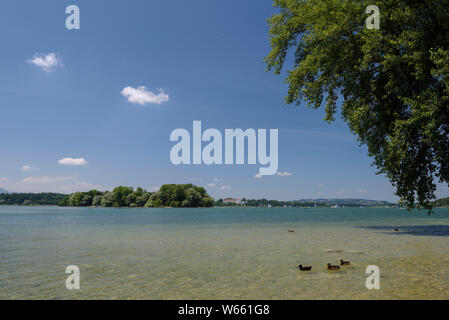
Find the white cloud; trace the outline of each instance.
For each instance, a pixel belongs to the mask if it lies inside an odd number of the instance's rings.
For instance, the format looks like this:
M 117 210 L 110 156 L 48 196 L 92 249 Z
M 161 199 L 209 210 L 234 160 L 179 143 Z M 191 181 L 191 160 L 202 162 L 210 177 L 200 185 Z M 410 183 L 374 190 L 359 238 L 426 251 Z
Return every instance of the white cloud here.
M 292 173 L 287 172 L 283 172 L 280 171 L 276 173 L 278 174 L 276 175 L 281 176 L 292 176 Z
M 220 190 L 229 190 L 232 188 L 228 185 L 224 185 L 226 186 L 222 186 L 221 185 Z
M 260 179 L 262 178 L 262 176 L 259 172 L 257 175 L 256 173 L 253 177 L 253 178 Z
M 323 188 L 325 186 L 322 184 L 318 184 L 318 188 Z
M 83 158 L 64 158 L 58 161 L 58 163 L 62 165 L 66 165 L 79 166 L 86 165 L 89 163 Z
M 337 191 L 336 194 L 341 194 L 345 193 L 345 190 L 342 189 L 342 190 Z
M 4 177 L 0 177 L 0 182 L 5 182 L 9 181 L 9 179 Z
M 211 183 L 206 185 L 209 187 L 214 187 L 218 186 L 214 183 Z
M 129 102 L 142 105 L 151 104 L 160 104 L 169 100 L 169 96 L 162 90 L 164 89 L 159 89 L 159 93 L 157 94 L 153 92 L 147 90 L 146 86 L 140 86 L 135 88 L 128 86 L 123 89 L 121 93 L 124 97 L 126 97 Z
M 26 61 L 29 63 L 41 68 L 42 70 L 46 72 L 50 72 L 54 71 L 55 68 L 62 65 L 60 58 L 57 57 L 55 53 L 50 53 L 46 55 L 38 53 L 34 55 L 32 59 Z
M 34 166 L 27 165 L 23 165 L 21 168 L 21 170 L 25 172 L 30 171 L 36 171 L 40 169 Z
M 218 178 L 214 178 L 213 181 L 216 182 L 222 181 L 222 179 Z
M 367 190 L 363 189 L 358 189 L 357 192 L 360 193 L 367 193 Z

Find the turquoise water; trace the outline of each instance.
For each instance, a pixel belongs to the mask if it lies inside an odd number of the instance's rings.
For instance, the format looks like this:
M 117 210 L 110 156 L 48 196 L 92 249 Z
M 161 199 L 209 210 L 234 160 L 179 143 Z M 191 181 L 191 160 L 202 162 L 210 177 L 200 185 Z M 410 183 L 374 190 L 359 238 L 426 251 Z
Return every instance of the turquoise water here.
M 0 299 L 449 299 L 449 213 L 448 209 L 437 209 L 430 218 L 425 212 L 409 212 L 395 208 L 221 208 L 199 209 L 119 209 L 97 208 L 15 207 L 0 207 Z M 76 264 L 80 269 L 81 289 L 70 291 L 65 287 L 65 267 Z M 367 265 L 378 265 L 381 275 L 381 290 L 368 290 L 365 286 Z M 351 265 L 333 273 L 325 269 L 326 262 L 337 264 L 340 259 L 351 260 Z M 295 267 L 300 263 L 313 266 L 312 272 L 298 272 Z

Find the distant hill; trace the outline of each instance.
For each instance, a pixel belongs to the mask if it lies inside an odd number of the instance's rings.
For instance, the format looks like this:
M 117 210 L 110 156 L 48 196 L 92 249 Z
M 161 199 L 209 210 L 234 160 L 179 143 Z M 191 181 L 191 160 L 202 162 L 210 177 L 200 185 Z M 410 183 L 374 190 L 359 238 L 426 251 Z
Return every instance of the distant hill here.
M 323 204 L 328 205 L 336 205 L 334 204 L 343 205 L 354 205 L 361 206 L 359 205 L 368 206 L 391 206 L 396 205 L 396 204 L 385 201 L 370 200 L 364 199 L 353 199 L 349 198 L 347 199 L 304 199 L 298 200 L 298 202 L 311 203 Z
M 445 198 L 442 198 L 435 201 L 434 204 L 437 207 L 449 207 L 449 197 Z
M 8 194 L 9 192 L 8 191 L 1 188 L 0 189 L 0 194 Z
M 318 207 L 331 207 L 337 205 L 343 207 L 377 207 L 396 206 L 398 205 L 385 201 L 380 201 L 360 199 L 304 199 L 293 201 L 281 201 L 277 200 L 257 199 L 242 199 L 242 202 L 226 202 L 222 199 L 218 199 L 220 200 L 215 201 L 214 206 L 239 206 L 262 207 L 315 207 L 315 205 Z

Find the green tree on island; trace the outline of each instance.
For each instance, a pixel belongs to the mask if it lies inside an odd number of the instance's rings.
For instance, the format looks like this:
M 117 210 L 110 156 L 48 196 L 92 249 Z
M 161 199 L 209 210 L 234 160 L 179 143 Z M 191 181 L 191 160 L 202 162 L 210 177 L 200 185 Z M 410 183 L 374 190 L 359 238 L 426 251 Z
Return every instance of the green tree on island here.
M 87 192 L 78 192 L 65 196 L 59 203 L 60 206 L 71 206 L 86 207 L 91 206 L 114 207 L 211 207 L 214 203 L 214 199 L 209 196 L 204 188 L 188 184 L 180 185 L 170 184 L 168 185 L 163 185 L 158 192 L 148 192 L 140 187 L 135 190 L 131 187 L 120 186 L 115 188 L 112 192 L 108 191 L 102 192 L 95 190 Z
M 367 16 L 365 9 L 373 1 L 327 0 L 274 0 L 274 6 L 280 9 L 280 13 L 273 16 L 268 20 L 270 25 L 271 51 L 265 59 L 268 69 L 280 74 L 284 66 L 290 66 L 287 74 L 288 92 L 285 103 L 298 105 L 305 100 L 308 107 L 317 108 L 325 106 L 327 122 L 333 121 L 339 109 L 336 102 L 341 102 L 341 115 L 360 143 L 366 145 L 376 167 L 389 178 L 402 202 L 412 209 L 416 205 L 431 210 L 437 180 L 446 184 L 449 180 L 449 0 L 398 1 L 394 0 L 379 0 L 374 3 L 380 8 L 380 29 L 367 29 L 365 23 Z M 289 54 L 291 49 L 294 53 L 291 64 Z

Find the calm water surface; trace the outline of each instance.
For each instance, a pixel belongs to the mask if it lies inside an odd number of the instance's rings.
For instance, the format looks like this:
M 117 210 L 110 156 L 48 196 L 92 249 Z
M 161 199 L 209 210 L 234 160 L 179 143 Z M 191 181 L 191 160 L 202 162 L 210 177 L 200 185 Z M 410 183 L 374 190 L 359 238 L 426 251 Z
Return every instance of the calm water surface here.
M 425 212 L 381 208 L 315 208 L 307 209 L 285 208 L 143 209 L 75 208 L 40 207 L 0 207 L 0 299 L 449 299 L 449 210 L 438 208 L 430 218 Z M 81 290 L 68 291 L 65 286 L 65 268 L 69 265 L 78 265 L 81 273 Z M 381 273 L 381 290 L 368 290 L 365 286 L 367 265 L 378 265 Z M 337 263 L 339 259 L 350 260 L 352 265 L 337 272 L 325 271 L 326 262 Z M 312 272 L 298 272 L 295 267 L 300 263 L 313 266 Z M 288 233 L 287 229 L 294 229 L 295 233 Z

